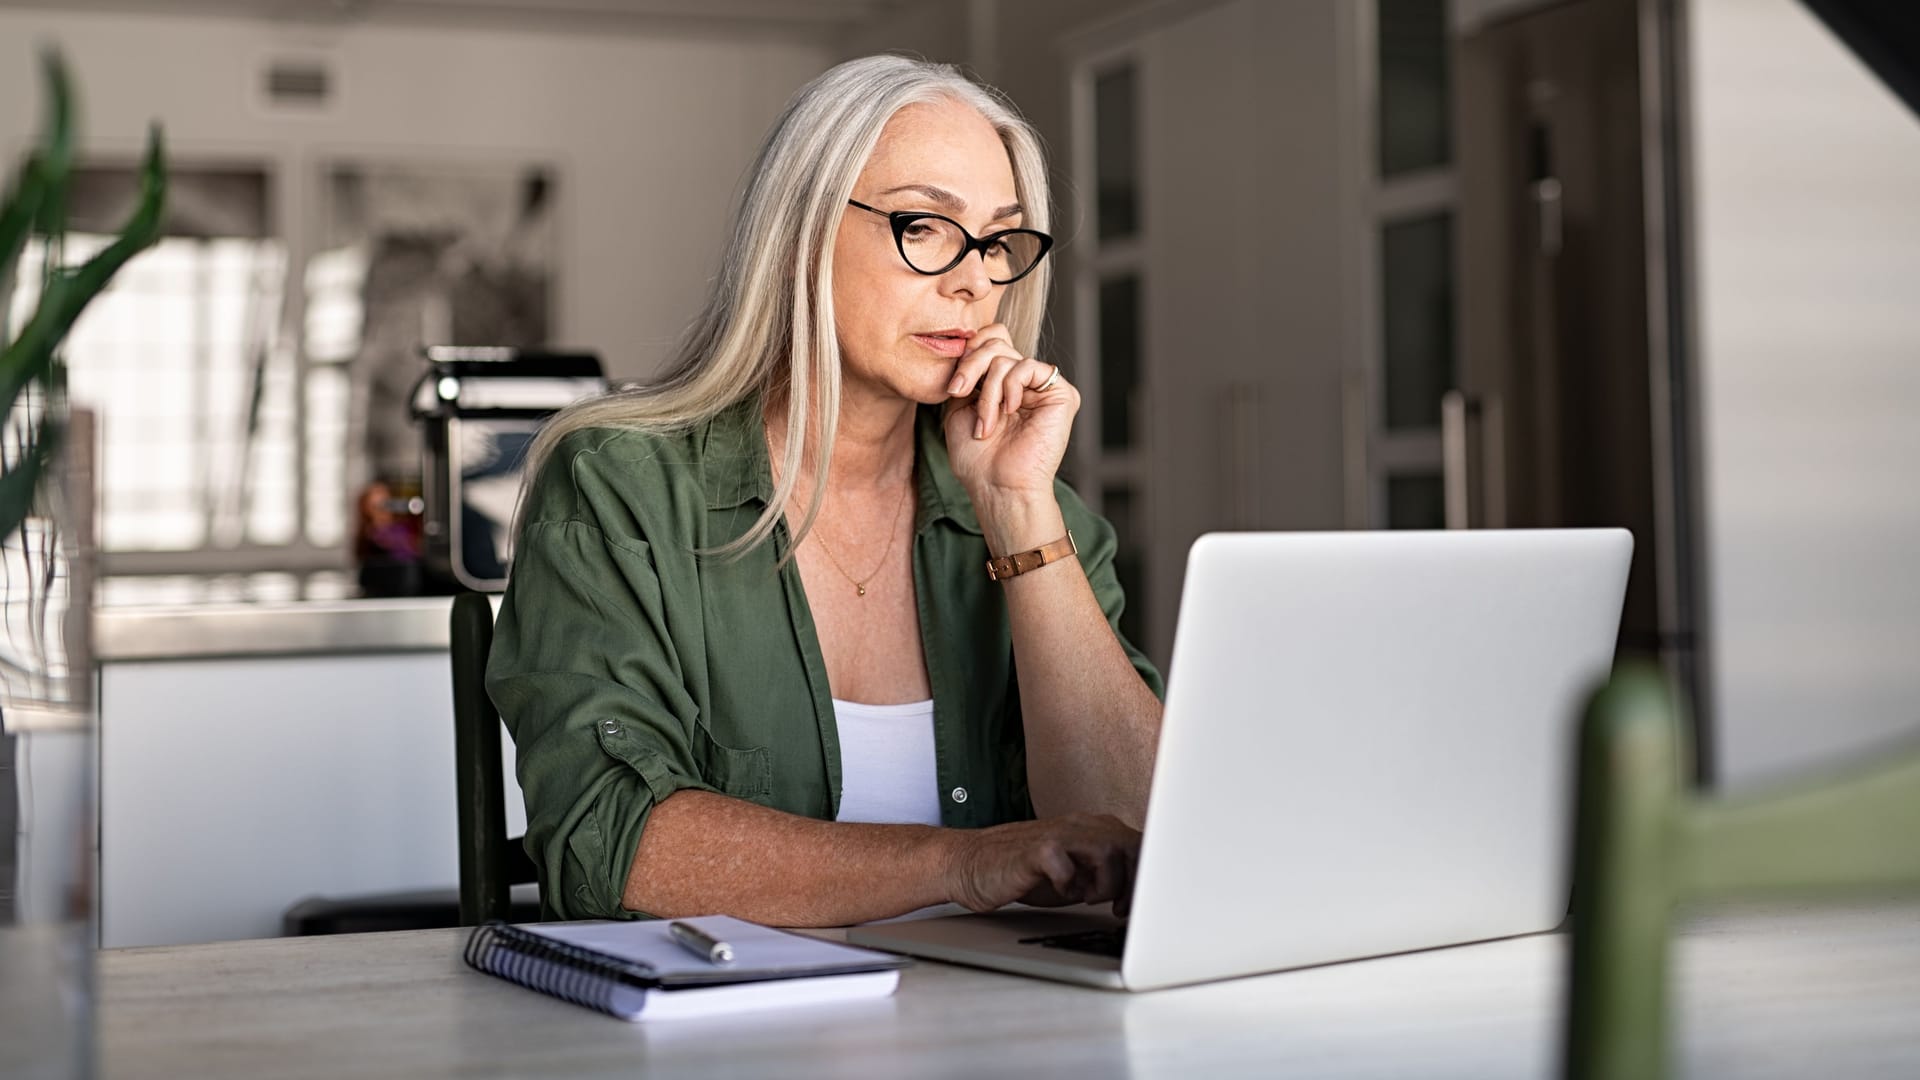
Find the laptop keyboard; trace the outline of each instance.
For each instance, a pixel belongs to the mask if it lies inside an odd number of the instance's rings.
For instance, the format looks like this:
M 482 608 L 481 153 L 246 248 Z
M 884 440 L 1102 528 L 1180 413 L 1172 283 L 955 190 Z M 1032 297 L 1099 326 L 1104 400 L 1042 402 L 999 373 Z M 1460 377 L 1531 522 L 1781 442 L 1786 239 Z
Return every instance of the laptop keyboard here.
M 1019 939 L 1019 944 L 1031 944 L 1049 948 L 1057 948 L 1115 958 L 1121 958 L 1125 942 L 1126 926 L 1114 928 L 1083 931 Z

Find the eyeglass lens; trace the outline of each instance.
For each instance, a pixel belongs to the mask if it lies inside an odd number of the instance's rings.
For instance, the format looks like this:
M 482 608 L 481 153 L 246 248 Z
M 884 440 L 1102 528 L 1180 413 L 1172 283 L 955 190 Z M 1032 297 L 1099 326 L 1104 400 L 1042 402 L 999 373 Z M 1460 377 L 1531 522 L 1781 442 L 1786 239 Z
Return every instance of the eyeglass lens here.
M 939 218 L 927 217 L 915 219 L 902 228 L 899 235 L 899 245 L 903 255 L 913 268 L 924 273 L 939 273 L 953 265 L 966 245 L 966 236 L 956 224 Z M 1017 277 L 1026 272 L 1041 255 L 1041 243 L 1036 235 L 1024 232 L 1014 232 L 994 240 L 983 254 L 988 277 L 996 282 Z

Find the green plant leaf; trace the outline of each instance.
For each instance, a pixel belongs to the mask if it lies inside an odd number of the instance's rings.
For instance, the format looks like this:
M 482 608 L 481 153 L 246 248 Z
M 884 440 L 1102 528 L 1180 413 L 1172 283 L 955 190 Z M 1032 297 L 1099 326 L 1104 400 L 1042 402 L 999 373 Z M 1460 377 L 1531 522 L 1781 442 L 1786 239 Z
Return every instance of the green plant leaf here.
M 32 156 L 22 163 L 17 177 L 0 208 L 0 282 L 9 285 L 14 281 L 18 260 L 44 197 L 46 187 L 45 172 L 37 156 Z M 0 305 L 11 299 L 11 288 L 0 287 Z
M 64 438 L 64 424 L 58 416 L 47 416 L 20 459 L 0 477 L 0 539 L 11 535 L 31 514 L 33 497 L 41 478 L 48 470 L 52 458 Z
M 34 312 L 20 332 L 19 336 L 0 353 L 0 404 L 9 414 L 17 404 L 19 397 L 32 382 L 47 379 L 52 372 L 56 346 L 69 328 L 79 309 L 65 300 L 75 285 L 71 277 L 63 275 L 53 279 L 42 294 Z M 63 316 L 68 307 L 74 307 L 73 316 Z
M 161 237 L 168 188 L 163 136 L 160 128 L 155 124 L 149 131 L 149 139 L 142 166 L 140 182 L 140 199 L 115 241 L 84 264 L 73 276 L 91 290 L 76 301 L 83 307 L 132 256 L 153 245 Z
M 90 301 L 102 291 L 125 262 L 158 240 L 163 220 L 167 188 L 163 144 L 158 127 L 150 131 L 149 145 L 142 171 L 140 201 L 116 240 L 75 270 L 54 275 L 17 339 L 0 354 L 0 403 L 10 410 L 30 382 L 48 377 L 54 365 L 54 351 Z
M 44 194 L 35 210 L 35 217 L 41 232 L 51 238 L 64 235 L 66 220 L 66 191 L 73 164 L 74 130 L 74 90 L 64 59 L 58 51 L 48 48 L 41 55 L 43 74 L 48 92 L 48 112 L 37 157 L 45 173 L 46 183 Z
M 45 391 L 44 411 L 36 419 L 29 414 L 16 418 L 29 425 L 30 441 L 19 459 L 0 472 L 0 539 L 11 535 L 31 512 L 33 497 L 64 435 L 66 372 L 58 356 L 59 345 L 87 305 L 131 258 L 157 241 L 163 226 L 167 185 L 163 140 L 158 125 L 152 127 L 142 172 L 140 202 L 116 239 L 76 269 L 68 270 L 50 253 L 43 289 L 34 310 L 17 336 L 0 350 L 0 404 L 11 418 L 25 393 L 37 382 Z M 48 118 L 39 149 L 20 167 L 19 180 L 0 206 L 0 286 L 10 281 L 26 239 L 36 225 L 49 236 L 49 252 L 57 252 L 65 227 L 65 199 L 71 176 L 74 144 L 74 90 L 63 58 L 51 49 L 41 56 L 48 92 Z M 0 304 L 5 302 L 7 289 L 0 289 Z
M 64 59 L 57 50 L 49 49 L 42 52 L 42 68 L 48 91 L 47 125 L 42 135 L 42 147 L 40 155 L 46 166 L 50 185 L 58 187 L 64 184 L 72 166 L 74 138 L 73 108 L 74 94 L 72 84 Z

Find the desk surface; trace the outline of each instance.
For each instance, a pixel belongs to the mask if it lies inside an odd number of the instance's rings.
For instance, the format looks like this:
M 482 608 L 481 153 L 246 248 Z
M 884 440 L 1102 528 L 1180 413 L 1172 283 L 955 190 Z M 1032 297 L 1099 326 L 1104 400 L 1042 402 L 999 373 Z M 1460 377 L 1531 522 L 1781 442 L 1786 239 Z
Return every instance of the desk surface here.
M 419 932 L 107 951 L 100 961 L 102 1069 L 106 1077 L 570 1076 L 1093 1076 L 1538 1077 L 1554 1075 L 1565 943 L 1559 936 L 1523 938 L 1140 995 L 1112 993 L 926 962 L 909 970 L 893 999 L 690 1021 L 626 1024 L 468 970 L 460 962 L 464 931 Z M 1920 1076 L 1920 904 L 1717 912 L 1686 922 L 1675 951 L 1682 1076 L 1801 1077 Z

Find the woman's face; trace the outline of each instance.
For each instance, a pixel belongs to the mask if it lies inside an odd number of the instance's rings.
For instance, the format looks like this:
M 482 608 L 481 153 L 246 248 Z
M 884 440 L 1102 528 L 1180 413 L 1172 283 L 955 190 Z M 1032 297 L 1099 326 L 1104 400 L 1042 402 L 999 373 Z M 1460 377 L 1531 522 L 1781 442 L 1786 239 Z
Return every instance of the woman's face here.
M 915 272 L 900 256 L 888 218 L 847 205 L 840 222 L 833 261 L 833 299 L 846 388 L 929 404 L 943 402 L 969 334 L 996 321 L 1004 286 L 991 284 L 980 253 L 972 252 L 951 270 L 935 276 Z M 904 107 L 886 125 L 874 152 L 855 185 L 852 198 L 882 211 L 925 211 L 952 218 L 976 237 L 1023 225 L 1012 168 L 1004 144 L 987 120 L 968 105 L 948 101 Z

